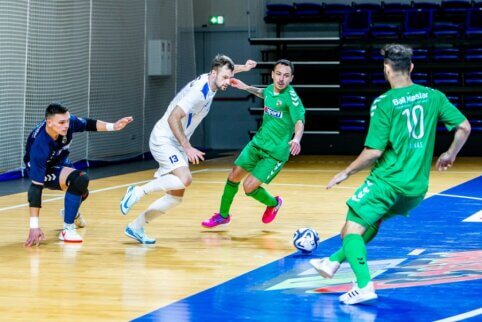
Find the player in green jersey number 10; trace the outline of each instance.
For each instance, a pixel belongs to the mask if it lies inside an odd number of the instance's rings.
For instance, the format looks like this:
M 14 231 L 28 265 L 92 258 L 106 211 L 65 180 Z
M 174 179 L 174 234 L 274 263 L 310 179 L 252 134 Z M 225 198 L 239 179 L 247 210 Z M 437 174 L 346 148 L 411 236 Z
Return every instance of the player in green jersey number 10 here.
M 346 180 L 349 176 L 373 164 L 370 175 L 347 202 L 349 208 L 346 220 L 341 232 L 342 248 L 327 258 L 313 260 L 309 261 L 324 278 L 332 278 L 344 260 L 348 261 L 356 277 L 356 282 L 350 291 L 340 296 L 339 300 L 346 304 L 355 304 L 373 300 L 377 298 L 367 265 L 366 244 L 374 238 L 382 221 L 396 215 L 405 215 L 422 201 L 428 188 L 428 181 L 433 154 L 437 122 L 441 121 L 449 131 L 455 129 L 454 139 L 448 150 L 439 157 L 436 166 L 438 170 L 445 170 L 452 165 L 458 153 L 468 138 L 471 129 L 468 121 L 448 99 L 440 91 L 412 83 L 410 74 L 414 67 L 411 61 L 412 49 L 403 45 L 391 44 L 385 46 L 381 52 L 384 58 L 384 72 L 386 80 L 390 83 L 391 89 L 374 100 L 370 110 L 370 124 L 363 151 L 347 168 L 336 175 L 327 185 L 327 190 Z

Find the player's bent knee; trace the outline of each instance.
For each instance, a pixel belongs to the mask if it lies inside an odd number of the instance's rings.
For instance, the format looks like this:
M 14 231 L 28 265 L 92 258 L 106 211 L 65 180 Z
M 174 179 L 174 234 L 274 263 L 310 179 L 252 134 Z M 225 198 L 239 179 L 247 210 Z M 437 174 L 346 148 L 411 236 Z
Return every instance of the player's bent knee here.
M 252 193 L 252 192 L 258 188 L 258 185 L 255 185 L 245 181 L 243 183 L 243 188 L 246 194 Z
M 80 195 L 82 196 L 87 193 L 88 196 L 88 187 L 90 179 L 88 175 L 86 173 L 79 170 L 76 170 L 69 174 L 66 181 L 68 187 L 67 191 L 73 194 Z
M 185 187 L 187 187 L 191 185 L 192 181 L 192 176 L 188 176 L 180 178 L 181 181 Z

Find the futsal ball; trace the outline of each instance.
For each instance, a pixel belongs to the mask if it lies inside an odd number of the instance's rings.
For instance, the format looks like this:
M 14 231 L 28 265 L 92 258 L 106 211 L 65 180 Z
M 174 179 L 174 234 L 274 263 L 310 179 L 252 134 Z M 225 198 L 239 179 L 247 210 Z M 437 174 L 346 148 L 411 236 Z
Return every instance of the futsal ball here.
M 293 236 L 293 243 L 296 248 L 301 251 L 305 253 L 309 253 L 316 249 L 318 245 L 319 239 L 318 233 L 312 228 L 301 228 L 296 230 Z

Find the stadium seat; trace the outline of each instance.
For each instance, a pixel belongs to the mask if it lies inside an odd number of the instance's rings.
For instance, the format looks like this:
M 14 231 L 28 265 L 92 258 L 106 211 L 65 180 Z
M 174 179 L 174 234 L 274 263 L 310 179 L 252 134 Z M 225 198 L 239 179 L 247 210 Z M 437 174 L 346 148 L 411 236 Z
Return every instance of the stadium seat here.
M 400 27 L 398 24 L 392 23 L 373 23 L 370 29 L 371 36 L 375 38 L 398 38 L 399 36 L 400 31 Z
M 369 55 L 370 59 L 374 61 L 383 61 L 384 57 L 382 56 L 380 52 L 381 48 L 372 48 L 371 50 L 370 48 Z
M 478 8 L 475 8 L 467 10 L 466 23 L 465 33 L 466 37 L 481 37 L 482 35 L 482 7 Z
M 424 37 L 429 37 L 432 26 L 433 20 L 433 10 L 429 9 L 416 9 L 406 11 L 404 21 L 404 28 L 403 35 L 405 38 Z
M 482 83 L 482 72 L 478 71 L 476 72 L 467 72 L 464 74 L 465 80 L 465 84 L 468 85 L 481 85 Z
M 345 110 L 348 109 L 366 109 L 368 105 L 368 101 L 366 96 L 358 95 L 342 95 L 340 98 L 340 108 Z
M 340 73 L 340 84 L 344 86 L 361 85 L 366 85 L 368 82 L 368 78 L 366 73 L 360 72 L 342 72 L 344 73 Z
M 362 61 L 366 60 L 367 51 L 365 49 L 351 48 L 343 48 L 340 53 L 340 60 L 343 61 Z
M 428 61 L 429 57 L 429 50 L 424 48 L 414 48 L 413 51 L 412 61 L 416 62 L 419 61 Z
M 353 9 L 350 5 L 346 4 L 338 3 L 324 3 L 323 6 L 323 10 L 325 15 L 328 16 L 343 16 L 349 12 L 353 10 Z
M 372 15 L 371 11 L 361 10 L 354 10 L 356 11 L 349 12 L 344 15 L 342 26 L 342 32 L 341 34 L 343 38 L 358 38 L 367 37 L 369 33 L 372 20 Z
M 375 14 L 377 14 L 380 12 L 381 12 L 382 7 L 380 3 L 372 2 L 352 2 L 352 7 L 356 10 L 368 10 Z
M 454 23 L 450 22 L 437 22 L 433 24 L 432 29 L 432 34 L 437 38 L 445 38 L 450 37 L 455 38 L 460 36 L 461 29 L 459 24 Z
M 440 9 L 440 4 L 435 2 L 426 2 L 416 1 L 412 1 L 412 8 L 414 9 L 433 10 L 435 11 Z
M 382 85 L 387 84 L 387 81 L 385 80 L 384 73 L 382 72 L 374 72 L 370 74 L 370 83 L 374 85 Z
M 321 4 L 308 2 L 306 3 L 294 3 L 294 15 L 300 17 L 320 16 L 323 12 L 323 8 Z
M 286 4 L 267 4 L 266 7 L 267 9 L 266 16 L 274 17 L 287 16 L 291 16 L 294 11 L 294 7 L 290 5 Z
M 461 80 L 460 73 L 456 72 L 434 72 L 432 75 L 432 81 L 433 85 L 461 85 Z
M 405 12 L 411 8 L 410 4 L 406 3 L 398 2 L 391 2 L 389 3 L 383 3 L 383 11 L 385 14 L 392 15 L 403 15 Z
M 482 132 L 482 120 L 480 119 L 470 119 L 469 121 L 471 125 L 472 132 Z
M 433 51 L 433 60 L 436 61 L 460 61 L 461 55 L 460 50 L 457 48 L 435 48 Z
M 482 61 L 482 48 L 466 48 L 464 54 L 464 60 L 467 61 Z
M 458 108 L 462 107 L 461 106 L 461 98 L 460 96 L 452 95 L 448 95 L 447 97 L 451 103 L 457 107 Z
M 446 14 L 448 15 L 454 13 L 463 13 L 467 10 L 471 8 L 472 5 L 470 0 L 442 0 L 441 3 L 441 11 Z
M 482 96 L 474 95 L 466 95 L 464 98 L 464 108 L 467 109 L 474 110 L 478 110 L 482 111 Z
M 429 77 L 428 73 L 420 72 L 413 72 L 415 73 L 411 73 L 411 77 L 412 81 L 419 85 L 428 86 L 430 83 Z
M 367 128 L 367 121 L 366 121 L 362 119 L 342 119 L 340 122 L 340 130 L 343 131 L 355 131 L 359 132 L 360 131 L 365 131 Z

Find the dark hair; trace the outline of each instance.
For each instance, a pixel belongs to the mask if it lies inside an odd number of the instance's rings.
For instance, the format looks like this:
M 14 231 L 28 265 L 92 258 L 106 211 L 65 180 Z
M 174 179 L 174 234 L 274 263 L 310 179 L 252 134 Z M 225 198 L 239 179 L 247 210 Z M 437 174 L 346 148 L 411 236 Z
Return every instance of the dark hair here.
M 228 69 L 232 71 L 234 71 L 234 64 L 232 60 L 228 56 L 221 54 L 217 54 L 212 61 L 211 66 L 211 70 L 219 69 L 217 68 L 222 68 L 223 66 L 227 66 Z
M 384 58 L 384 62 L 390 65 L 394 71 L 410 72 L 411 60 L 413 53 L 412 49 L 406 45 L 398 44 L 388 44 L 383 47 L 380 52 Z
M 276 61 L 273 67 L 273 71 L 274 71 L 277 65 L 284 65 L 290 67 L 292 76 L 294 73 L 294 64 L 290 61 L 286 59 L 281 59 L 277 61 Z
M 68 107 L 65 106 L 61 103 L 51 103 L 46 109 L 45 114 L 45 118 L 48 118 L 53 116 L 56 114 L 64 114 L 68 112 L 69 111 Z

